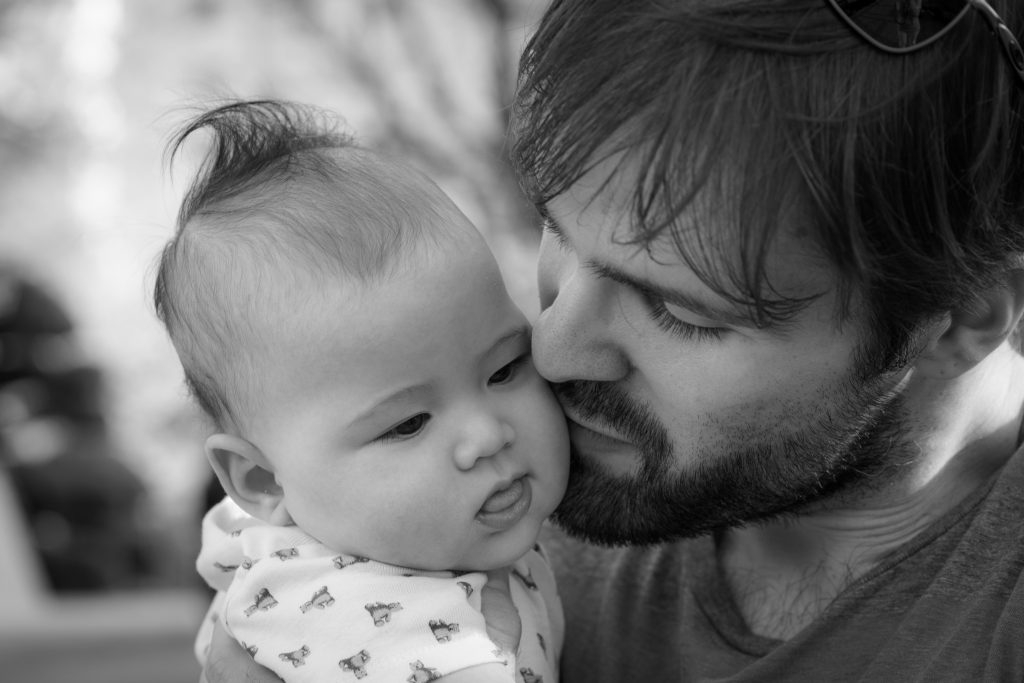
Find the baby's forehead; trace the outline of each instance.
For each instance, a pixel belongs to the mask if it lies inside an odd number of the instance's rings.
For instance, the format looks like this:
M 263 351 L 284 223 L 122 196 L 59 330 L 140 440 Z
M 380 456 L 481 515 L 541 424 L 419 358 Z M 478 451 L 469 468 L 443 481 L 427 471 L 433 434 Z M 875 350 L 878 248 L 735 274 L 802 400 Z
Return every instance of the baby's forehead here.
M 444 267 L 448 257 L 486 247 L 480 233 L 442 190 L 427 177 L 401 164 L 357 151 L 334 150 L 347 166 L 339 166 L 337 174 L 322 174 L 303 169 L 286 180 L 231 197 L 209 211 L 193 217 L 186 231 L 194 264 L 207 274 L 192 273 L 223 292 L 233 291 L 237 311 L 243 315 L 260 314 L 279 321 L 305 300 L 318 299 L 321 291 L 342 289 L 354 300 L 370 297 L 367 286 L 378 285 L 404 271 Z M 356 164 L 365 157 L 366 164 Z

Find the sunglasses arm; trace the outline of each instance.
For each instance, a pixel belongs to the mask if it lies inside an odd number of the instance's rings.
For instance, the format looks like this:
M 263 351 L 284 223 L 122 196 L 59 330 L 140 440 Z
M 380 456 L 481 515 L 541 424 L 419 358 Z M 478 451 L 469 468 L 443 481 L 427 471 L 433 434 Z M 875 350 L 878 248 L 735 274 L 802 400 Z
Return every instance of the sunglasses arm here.
M 1020 82 L 1024 84 L 1024 51 L 1010 30 L 991 6 L 984 0 L 968 0 L 969 4 L 981 11 L 993 32 L 999 41 L 1005 56 L 1015 72 Z

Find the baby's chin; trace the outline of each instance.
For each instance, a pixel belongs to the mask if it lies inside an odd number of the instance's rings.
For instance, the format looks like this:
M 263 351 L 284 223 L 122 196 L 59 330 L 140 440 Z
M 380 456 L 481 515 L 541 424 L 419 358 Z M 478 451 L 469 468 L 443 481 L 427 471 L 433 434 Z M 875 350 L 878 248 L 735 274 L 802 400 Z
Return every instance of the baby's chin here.
M 395 566 L 426 572 L 486 572 L 510 566 L 537 546 L 540 531 L 544 518 L 531 513 L 513 528 L 499 533 L 482 533 L 470 544 L 463 544 L 464 538 L 452 538 L 449 546 L 445 548 L 445 540 L 433 540 L 428 544 L 415 548 L 405 548 L 398 552 L 384 552 L 379 549 L 348 547 L 331 549 L 342 555 L 363 558 Z
M 490 543 L 482 543 L 478 553 L 466 555 L 463 561 L 459 562 L 453 569 L 464 571 L 481 571 L 485 572 L 511 566 L 529 552 L 537 547 L 538 539 L 542 520 L 534 522 L 524 521 L 520 527 L 507 533 L 509 538 L 502 539 L 497 544 L 498 539 L 491 539 Z

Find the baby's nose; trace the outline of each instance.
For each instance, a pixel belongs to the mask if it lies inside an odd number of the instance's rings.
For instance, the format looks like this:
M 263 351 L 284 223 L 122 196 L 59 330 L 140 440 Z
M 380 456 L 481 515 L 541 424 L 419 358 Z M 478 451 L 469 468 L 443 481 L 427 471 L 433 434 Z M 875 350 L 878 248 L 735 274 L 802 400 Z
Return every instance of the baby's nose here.
M 512 426 L 505 421 L 493 416 L 482 416 L 468 424 L 462 439 L 456 447 L 455 456 L 457 466 L 461 469 L 471 469 L 479 459 L 493 456 L 511 445 L 515 439 L 515 432 Z

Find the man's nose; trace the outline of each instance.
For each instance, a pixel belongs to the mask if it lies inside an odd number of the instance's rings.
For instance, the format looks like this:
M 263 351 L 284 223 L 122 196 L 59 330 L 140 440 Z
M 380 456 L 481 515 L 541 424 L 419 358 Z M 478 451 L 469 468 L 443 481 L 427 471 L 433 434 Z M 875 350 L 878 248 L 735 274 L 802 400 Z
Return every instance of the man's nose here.
M 478 460 L 495 455 L 513 444 L 516 437 L 515 431 L 511 424 L 497 415 L 482 410 L 475 412 L 466 419 L 458 442 L 455 447 L 454 456 L 457 467 L 463 470 L 471 469 Z
M 563 254 L 556 258 L 542 258 L 539 270 L 538 281 L 542 309 L 533 329 L 533 356 L 536 367 L 542 376 L 554 383 L 574 380 L 615 381 L 628 374 L 629 363 L 621 347 L 615 340 L 615 328 L 618 311 L 611 282 L 605 281 L 574 263 L 571 255 Z

